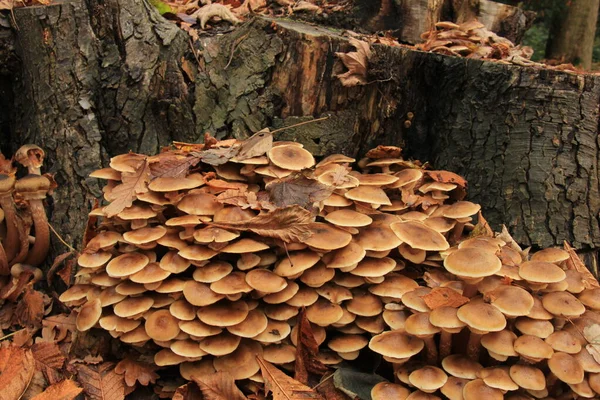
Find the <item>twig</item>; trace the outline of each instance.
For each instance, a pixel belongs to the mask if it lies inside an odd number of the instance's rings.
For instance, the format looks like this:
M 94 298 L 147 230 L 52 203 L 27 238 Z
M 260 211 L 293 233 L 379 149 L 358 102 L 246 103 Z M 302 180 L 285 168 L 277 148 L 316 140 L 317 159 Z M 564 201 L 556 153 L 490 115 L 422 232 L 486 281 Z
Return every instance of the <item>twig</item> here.
M 24 328 L 19 330 L 18 330 L 6 335 L 2 337 L 0 337 L 0 341 L 4 340 L 26 329 Z
M 52 226 L 49 222 L 48 225 L 50 229 L 59 240 L 62 243 L 70 250 L 75 253 L 77 253 L 77 250 L 67 243 L 60 235 Z
M 326 382 L 333 377 L 334 374 L 332 373 L 321 381 L 315 386 L 311 389 L 315 390 L 317 389 Z
M 229 67 L 233 59 L 234 53 L 237 48 L 241 42 L 249 36 L 249 33 L 246 33 L 246 34 L 236 39 L 233 43 L 231 47 L 230 55 L 229 60 L 224 69 L 225 71 Z
M 288 259 L 290 263 L 290 267 L 294 268 L 294 264 L 291 258 L 285 241 L 283 241 L 283 245 Z
M 327 117 L 323 117 L 308 121 L 306 121 L 295 124 L 277 129 L 270 132 L 272 134 L 274 134 L 285 130 L 290 129 L 304 125 L 318 122 L 326 120 L 330 118 L 329 116 L 325 116 Z

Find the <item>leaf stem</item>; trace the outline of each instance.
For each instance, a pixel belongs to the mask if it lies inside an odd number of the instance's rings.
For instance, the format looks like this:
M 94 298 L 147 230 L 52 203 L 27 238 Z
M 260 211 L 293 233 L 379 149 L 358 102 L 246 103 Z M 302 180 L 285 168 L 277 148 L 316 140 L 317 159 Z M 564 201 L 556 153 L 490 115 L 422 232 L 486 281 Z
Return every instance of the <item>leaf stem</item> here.
M 272 134 L 273 134 L 289 129 L 295 128 L 304 125 L 318 122 L 326 120 L 330 118 L 329 116 L 325 116 L 327 117 L 323 117 L 307 121 L 302 122 L 288 126 L 277 129 L 270 132 Z

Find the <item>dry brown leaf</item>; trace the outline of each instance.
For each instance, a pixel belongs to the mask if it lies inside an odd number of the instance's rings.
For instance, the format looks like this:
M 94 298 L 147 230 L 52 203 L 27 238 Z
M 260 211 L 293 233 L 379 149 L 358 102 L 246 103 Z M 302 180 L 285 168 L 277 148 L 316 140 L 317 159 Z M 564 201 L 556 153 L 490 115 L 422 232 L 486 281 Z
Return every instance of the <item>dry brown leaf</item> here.
M 372 159 L 393 158 L 401 158 L 402 154 L 402 150 L 401 147 L 380 145 L 375 148 L 368 151 L 365 156 Z
M 15 400 L 20 398 L 27 388 L 33 376 L 35 369 L 35 362 L 31 351 L 14 346 L 0 348 L 0 400 Z
M 322 11 L 321 7 L 318 6 L 314 4 L 304 0 L 300 0 L 291 8 L 296 12 L 301 11 L 318 12 Z
M 234 205 L 238 206 L 244 209 L 250 208 L 256 210 L 275 210 L 277 207 L 268 200 L 268 194 L 265 192 L 259 192 L 258 196 L 255 192 L 247 192 L 245 188 L 238 189 L 229 189 L 217 196 L 217 199 L 220 203 Z
M 138 194 L 146 193 L 148 190 L 148 183 L 150 179 L 150 166 L 147 158 L 145 158 L 137 165 L 135 172 L 121 172 L 121 179 L 122 183 L 114 187 L 106 196 L 107 200 L 112 202 L 103 209 L 107 217 L 112 217 L 124 210 L 125 208 L 130 207 Z
M 494 233 L 486 219 L 485 219 L 482 214 L 480 210 L 478 213 L 478 221 L 473 230 L 469 233 L 468 237 L 471 238 L 482 236 L 489 237 L 493 237 Z
M 446 287 L 437 287 L 432 290 L 429 294 L 422 296 L 423 299 L 429 308 L 434 309 L 447 306 L 457 308 L 469 302 L 468 298 L 463 296 L 454 290 Z
M 56 270 L 61 266 L 66 259 L 74 255 L 77 256 L 77 255 L 74 250 L 67 252 L 59 255 L 55 258 L 50 268 L 46 274 L 46 279 L 48 286 L 50 286 L 52 281 L 53 276 L 56 274 Z M 70 283 L 69 282 L 65 282 L 69 287 Z
M 197 17 L 200 22 L 201 29 L 205 29 L 206 23 L 213 18 L 216 17 L 229 22 L 235 24 L 242 22 L 225 6 L 217 3 L 213 3 L 204 6 L 192 14 L 192 16 Z
M 365 85 L 367 82 L 367 75 L 368 61 L 371 56 L 371 51 L 369 43 L 352 38 L 350 38 L 349 43 L 357 49 L 353 52 L 343 53 L 337 52 L 336 55 L 344 64 L 348 70 L 347 72 L 337 75 L 343 86 L 350 86 Z
M 162 153 L 152 159 L 156 161 L 150 163 L 151 178 L 163 177 L 178 178 L 185 178 L 188 174 L 191 168 L 198 164 L 201 158 L 187 154 L 183 155 L 172 152 Z
M 179 387 L 175 392 L 171 400 L 197 400 L 202 398 L 202 394 L 199 389 L 196 383 L 192 382 L 185 385 Z
M 42 393 L 32 398 L 31 400 L 71 400 L 76 398 L 83 390 L 73 381 L 68 379 L 50 386 Z
M 441 170 L 435 171 L 424 171 L 424 173 L 432 179 L 437 182 L 446 183 L 452 183 L 457 185 L 463 188 L 466 188 L 467 182 L 464 178 L 459 175 L 452 172 Z
M 63 377 L 59 371 L 63 368 L 66 359 L 61 352 L 57 344 L 55 343 L 42 342 L 34 344 L 31 348 L 37 370 L 41 370 L 49 384 L 54 384 L 60 381 Z
M 251 158 L 261 156 L 265 154 L 272 148 L 273 140 L 273 136 L 266 127 L 265 129 L 261 130 L 242 142 L 239 148 L 238 154 L 235 156 L 236 160 L 242 161 Z
M 268 395 L 269 390 L 273 395 L 273 400 L 307 400 L 312 399 L 325 400 L 321 395 L 309 387 L 291 378 L 268 362 L 257 355 L 257 360 L 260 366 L 263 378 L 265 382 L 265 391 Z
M 330 376 L 324 377 L 321 381 L 317 386 L 316 389 L 321 395 L 325 397 L 326 400 L 353 400 L 347 395 L 335 387 L 334 380 L 335 379 L 331 379 L 331 374 Z M 392 398 L 388 400 L 393 400 Z
M 276 238 L 288 242 L 301 242 L 307 239 L 311 236 L 310 224 L 314 221 L 314 216 L 308 211 L 300 206 L 294 205 L 262 214 L 245 221 L 228 223 L 224 222 L 208 222 L 207 225 L 213 226 L 229 230 L 247 231 L 251 231 L 264 237 Z
M 598 281 L 589 270 L 577 254 L 574 248 L 569 245 L 567 241 L 564 241 L 564 250 L 569 253 L 569 258 L 566 263 L 567 268 L 576 270 L 581 274 L 584 280 L 585 284 L 587 288 L 595 288 L 600 287 L 600 285 Z
M 149 383 L 154 383 L 160 376 L 154 372 L 158 367 L 142 362 L 130 359 L 131 358 L 125 358 L 116 365 L 115 372 L 118 374 L 124 375 L 125 383 L 131 387 L 135 386 L 136 381 L 145 386 L 149 385 Z
M 328 368 L 317 359 L 318 352 L 318 346 L 310 323 L 306 315 L 304 308 L 298 317 L 297 323 L 298 325 L 298 334 L 296 352 L 296 358 L 294 374 L 294 378 L 301 383 L 308 384 L 309 372 L 321 376 L 327 372 Z
M 116 373 L 113 368 L 113 364 L 109 363 L 105 363 L 98 366 L 91 367 L 79 363 L 76 367 L 78 380 L 90 400 L 123 400 L 125 395 L 125 386 L 123 376 Z
M 14 175 L 16 172 L 16 167 L 13 166 L 11 159 L 6 159 L 4 155 L 0 152 L 0 173 L 10 175 Z M 13 2 L 12 0 L 0 0 L 0 9 L 11 9 Z
M 40 328 L 42 325 L 42 320 L 44 313 L 44 301 L 43 296 L 40 292 L 28 287 L 23 296 L 17 305 L 15 310 L 15 314 L 20 325 L 31 328 Z
M 246 396 L 238 389 L 232 376 L 226 372 L 220 371 L 209 375 L 201 376 L 192 376 L 192 378 L 199 386 L 205 400 L 247 400 Z
M 230 161 L 234 157 L 236 156 L 239 149 L 238 147 L 227 147 L 225 148 L 217 148 L 195 152 L 190 153 L 195 157 L 200 158 L 202 162 L 210 165 L 217 166 L 222 165 Z
M 308 178 L 301 174 L 294 174 L 285 178 L 273 180 L 266 185 L 266 189 L 270 196 L 270 201 L 278 207 L 284 207 L 294 205 L 298 205 L 305 208 L 311 208 L 316 203 L 326 199 L 330 196 L 334 188 L 323 184 L 313 179 Z
M 58 342 L 64 340 L 69 332 L 76 332 L 76 316 L 74 313 L 68 314 L 70 315 L 62 314 L 56 315 L 45 318 L 42 322 L 43 327 L 54 332 L 55 336 L 55 341 Z

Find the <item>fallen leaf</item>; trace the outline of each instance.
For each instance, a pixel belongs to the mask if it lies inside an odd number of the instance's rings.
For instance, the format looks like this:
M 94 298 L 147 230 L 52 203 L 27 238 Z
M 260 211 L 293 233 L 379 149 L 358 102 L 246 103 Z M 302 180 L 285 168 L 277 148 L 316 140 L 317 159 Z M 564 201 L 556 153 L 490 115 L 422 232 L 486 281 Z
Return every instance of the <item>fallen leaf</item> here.
M 336 388 L 334 384 L 333 379 L 331 379 L 331 375 L 322 378 L 320 383 L 317 385 L 316 390 L 327 400 L 354 400 L 351 398 L 343 392 Z
M 115 368 L 115 372 L 118 374 L 124 375 L 125 383 L 131 387 L 135 386 L 137 380 L 142 386 L 147 386 L 151 383 L 155 383 L 159 376 L 159 375 L 155 373 L 156 367 L 150 364 L 130 359 L 131 358 L 125 358 L 118 363 Z
M 188 174 L 191 168 L 197 165 L 200 160 L 200 158 L 190 154 L 186 154 L 184 155 L 171 152 L 159 154 L 155 159 L 157 161 L 150 163 L 151 178 L 165 177 L 178 178 L 185 178 Z
M 49 384 L 54 384 L 60 381 L 63 377 L 59 371 L 63 368 L 66 359 L 61 352 L 57 344 L 55 343 L 42 342 L 34 344 L 31 348 L 37 370 L 41 370 Z
M 35 362 L 31 351 L 14 346 L 0 348 L 0 400 L 15 400 L 20 398 L 27 388 L 33 376 L 35 368 Z
M 368 151 L 365 156 L 372 159 L 393 158 L 401 158 L 402 154 L 402 150 L 401 147 L 380 145 L 375 148 Z
M 91 367 L 81 364 L 76 366 L 78 380 L 90 400 L 122 400 L 125 396 L 125 389 L 123 376 L 116 373 L 113 368 L 113 364 L 109 363 L 105 363 L 98 366 Z
M 421 297 L 429 308 L 434 309 L 447 306 L 450 307 L 457 308 L 469 302 L 468 298 L 463 296 L 454 290 L 450 288 L 444 287 L 436 287 L 431 292 Z
M 320 7 L 307 1 L 303 0 L 301 0 L 296 3 L 292 8 L 294 12 L 303 11 L 318 12 L 322 11 Z
M 217 196 L 217 201 L 223 204 L 228 204 L 238 206 L 244 209 L 250 208 L 256 210 L 275 210 L 277 207 L 268 200 L 268 195 L 265 191 L 258 194 L 254 192 L 249 192 L 245 189 L 229 189 Z
M 69 332 L 76 332 L 76 315 L 72 313 L 68 315 L 66 314 L 62 314 L 51 316 L 46 318 L 42 321 L 42 325 L 47 329 L 55 331 L 55 340 L 58 342 L 64 340 Z
M 192 382 L 185 385 L 179 387 L 175 392 L 171 400 L 197 400 L 202 398 L 202 394 L 199 389 L 195 382 Z
M 72 280 L 74 275 L 75 265 L 78 258 L 74 257 L 69 259 L 65 262 L 63 267 L 56 273 L 69 288 L 72 284 Z
M 201 29 L 205 29 L 206 23 L 213 18 L 216 17 L 229 22 L 235 25 L 236 24 L 241 22 L 225 5 L 214 3 L 203 6 L 191 15 L 194 16 L 200 21 Z
M 42 393 L 49 385 L 42 372 L 36 369 L 32 378 L 26 390 L 23 394 L 21 398 L 24 399 L 30 399 Z
M 251 231 L 261 236 L 280 239 L 286 242 L 301 242 L 309 238 L 311 235 L 310 223 L 314 222 L 314 215 L 300 206 L 296 205 L 278 209 L 267 213 L 264 213 L 245 221 L 228 223 L 224 222 L 207 222 L 206 224 L 212 226 L 229 230 L 247 231 Z
M 365 85 L 367 82 L 367 76 L 368 60 L 371 56 L 371 52 L 369 43 L 352 38 L 350 38 L 349 43 L 356 48 L 357 51 L 345 53 L 336 52 L 336 56 L 341 59 L 341 60 L 349 71 L 335 76 L 340 79 L 343 86 L 350 86 Z
M 55 258 L 51 266 L 46 274 L 46 279 L 48 286 L 50 286 L 52 281 L 53 276 L 56 274 L 56 270 L 61 266 L 66 259 L 76 254 L 74 250 L 71 251 L 67 252 L 59 255 Z M 64 282 L 68 285 L 69 285 L 69 282 Z
M 38 291 L 34 290 L 30 287 L 26 289 L 26 290 L 20 301 L 19 301 L 15 310 L 15 314 L 20 325 L 31 328 L 40 328 L 42 325 L 42 321 L 44 313 L 44 306 L 43 295 Z
M 321 395 L 309 387 L 291 378 L 268 362 L 257 355 L 257 360 L 260 366 L 262 375 L 265 382 L 265 391 L 267 395 L 271 391 L 273 395 L 273 400 L 305 400 L 312 399 L 325 400 Z
M 328 368 L 317 359 L 319 348 L 317 343 L 310 323 L 303 308 L 297 320 L 298 328 L 298 334 L 296 350 L 296 357 L 294 373 L 294 379 L 304 384 L 308 384 L 309 372 L 321 376 L 327 372 Z
M 424 171 L 424 173 L 432 179 L 437 182 L 446 183 L 452 183 L 457 185 L 463 188 L 466 188 L 467 182 L 464 178 L 459 175 L 449 171 L 440 170 L 436 171 Z
M 147 193 L 148 189 L 148 183 L 150 179 L 150 167 L 147 158 L 144 158 L 142 162 L 136 168 L 135 172 L 121 172 L 121 179 L 122 183 L 114 187 L 111 192 L 106 195 L 106 199 L 111 202 L 108 206 L 104 207 L 103 211 L 109 218 L 118 214 L 126 208 L 131 206 L 136 198 L 137 194 Z
M 279 207 L 284 207 L 293 205 L 297 205 L 301 207 L 308 208 L 312 207 L 316 203 L 322 201 L 329 197 L 333 191 L 333 187 L 322 184 L 314 179 L 308 178 L 301 174 L 294 174 L 285 178 L 273 180 L 266 185 L 266 189 L 270 196 L 270 201 Z
M 248 400 L 238 388 L 232 376 L 226 372 L 220 371 L 209 375 L 201 376 L 192 376 L 192 378 L 198 385 L 203 395 L 205 400 Z
M 265 154 L 272 148 L 273 140 L 273 136 L 268 129 L 263 129 L 242 142 L 235 159 L 241 161 L 251 158 L 261 156 Z
M 202 162 L 211 165 L 215 166 L 222 165 L 228 162 L 237 155 L 239 148 L 235 147 L 228 147 L 224 148 L 217 148 L 195 152 L 190 153 L 195 157 L 200 158 Z
M 347 368 L 338 368 L 333 375 L 333 382 L 335 387 L 352 398 L 366 399 L 370 398 L 370 394 L 373 387 L 378 383 L 386 381 L 384 378 L 376 374 L 360 372 Z
M 68 379 L 55 384 L 50 386 L 42 393 L 32 398 L 31 400 L 71 400 L 76 398 L 83 390 L 73 381 Z
M 595 288 L 600 287 L 600 285 L 598 281 L 589 270 L 585 265 L 576 252 L 574 248 L 569 245 L 567 241 L 564 241 L 564 250 L 569 253 L 569 257 L 566 261 L 567 268 L 575 270 L 581 274 L 584 280 L 586 288 Z

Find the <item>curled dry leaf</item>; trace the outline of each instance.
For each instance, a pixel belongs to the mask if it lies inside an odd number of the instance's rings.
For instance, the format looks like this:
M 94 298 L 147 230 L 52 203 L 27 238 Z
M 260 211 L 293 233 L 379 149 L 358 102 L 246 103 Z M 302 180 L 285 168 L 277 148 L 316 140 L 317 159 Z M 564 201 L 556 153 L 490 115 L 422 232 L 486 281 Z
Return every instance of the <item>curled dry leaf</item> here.
M 273 140 L 273 136 L 268 129 L 263 129 L 242 142 L 239 148 L 239 151 L 235 159 L 241 161 L 251 158 L 261 156 L 265 154 L 272 148 Z
M 14 346 L 9 346 L 0 349 L 0 400 L 12 400 L 21 398 L 32 379 L 35 369 L 35 362 L 31 351 Z
M 201 29 L 205 29 L 206 23 L 213 18 L 216 17 L 229 22 L 235 24 L 242 22 L 225 6 L 217 3 L 212 3 L 214 4 L 209 4 L 202 7 L 192 15 L 198 18 L 201 25 Z
M 222 165 L 230 161 L 232 158 L 236 156 L 239 149 L 238 147 L 228 147 L 224 148 L 216 148 L 190 153 L 194 156 L 200 158 L 202 162 L 210 165 L 217 166 Z
M 15 314 L 18 320 L 20 325 L 31 328 L 40 328 L 42 325 L 42 320 L 44 313 L 44 299 L 42 293 L 29 287 L 26 290 L 20 302 L 19 301 L 15 310 Z
M 285 178 L 273 180 L 266 185 L 266 189 L 270 196 L 270 201 L 279 207 L 285 207 L 293 205 L 298 205 L 305 208 L 311 208 L 314 204 L 324 200 L 330 196 L 334 188 L 323 184 L 313 179 L 307 177 L 301 174 L 293 174 Z
M 336 55 L 344 64 L 348 70 L 347 72 L 337 75 L 343 86 L 350 86 L 365 85 L 367 82 L 367 75 L 368 61 L 371 56 L 371 51 L 369 43 L 352 38 L 349 39 L 350 44 L 356 48 L 357 51 L 345 53 L 336 53 Z
M 226 372 L 221 371 L 203 376 L 192 376 L 192 378 L 198 385 L 202 393 L 205 400 L 247 400 L 247 397 L 238 389 L 232 376 Z
M 459 175 L 449 171 L 439 170 L 437 171 L 424 171 L 425 174 L 435 181 L 442 183 L 452 183 L 457 185 L 462 188 L 466 188 L 468 182 L 464 178 Z
M 479 237 L 477 236 L 493 237 L 494 233 L 486 219 L 485 219 L 482 214 L 480 210 L 478 213 L 478 222 L 470 233 L 468 237 L 470 238 Z
M 191 382 L 176 389 L 175 393 L 173 395 L 172 400 L 196 400 L 202 398 L 202 394 L 199 389 L 196 383 Z
M 35 343 L 31 349 L 35 362 L 36 370 L 39 370 L 43 372 L 44 376 L 49 384 L 54 384 L 63 379 L 62 374 L 60 371 L 63 367 L 66 359 L 60 350 L 57 344 L 52 342 Z
M 122 183 L 114 187 L 106 196 L 107 200 L 112 202 L 103 209 L 107 217 L 112 217 L 124 210 L 125 208 L 130 207 L 138 194 L 146 193 L 149 190 L 147 185 L 150 179 L 151 170 L 147 158 L 144 158 L 137 166 L 134 172 L 122 172 L 121 177 Z
M 44 330 L 50 331 L 50 335 L 54 336 L 54 340 L 57 342 L 64 340 L 69 332 L 76 332 L 76 315 L 72 313 L 68 315 L 66 314 L 62 314 L 51 316 L 46 318 L 42 321 L 43 329 Z
M 123 400 L 125 396 L 125 386 L 123 376 L 118 374 L 114 371 L 113 364 L 109 363 L 105 363 L 98 366 L 92 367 L 80 364 L 76 366 L 78 380 L 90 400 Z
M 431 292 L 426 295 L 422 296 L 423 299 L 429 308 L 434 309 L 447 306 L 457 308 L 469 302 L 469 298 L 463 296 L 454 290 L 446 287 L 436 287 Z
M 260 366 L 262 375 L 265 382 L 265 391 L 267 394 L 272 391 L 273 400 L 308 400 L 312 399 L 319 400 L 324 400 L 321 395 L 309 387 L 291 378 L 268 362 L 257 355 L 257 360 Z
M 380 145 L 375 148 L 368 151 L 365 156 L 372 159 L 391 158 L 401 158 L 402 154 L 402 151 L 401 147 Z
M 317 359 L 319 345 L 317 343 L 310 323 L 306 315 L 305 309 L 303 309 L 298 317 L 298 335 L 296 351 L 296 360 L 295 365 L 294 378 L 301 383 L 308 384 L 309 372 L 320 376 L 324 375 L 329 369 Z
M 261 236 L 275 238 L 288 242 L 301 242 L 307 239 L 311 236 L 310 223 L 314 222 L 314 215 L 302 207 L 294 205 L 287 207 L 274 210 L 274 211 L 262 214 L 245 221 L 228 223 L 220 222 L 209 222 L 208 225 L 230 230 L 247 231 L 251 231 Z
M 585 284 L 589 288 L 595 288 L 600 287 L 600 285 L 598 281 L 592 274 L 577 254 L 574 248 L 569 245 L 567 241 L 564 241 L 564 250 L 569 253 L 569 259 L 565 261 L 568 269 L 573 269 L 582 274 Z
M 597 363 L 600 363 L 600 324 L 593 324 L 586 326 L 583 330 L 583 335 L 586 340 L 589 344 L 585 347 Z
M 50 386 L 42 393 L 33 397 L 31 400 L 71 400 L 76 398 L 83 390 L 82 388 L 77 385 L 74 381 L 68 379 L 57 383 Z
M 131 387 L 135 386 L 137 380 L 141 385 L 146 386 L 150 383 L 154 383 L 159 377 L 159 375 L 155 373 L 156 367 L 150 364 L 130 359 L 131 358 L 125 358 L 118 363 L 115 368 L 115 372 L 118 374 L 124 375 L 125 382 L 127 386 Z

